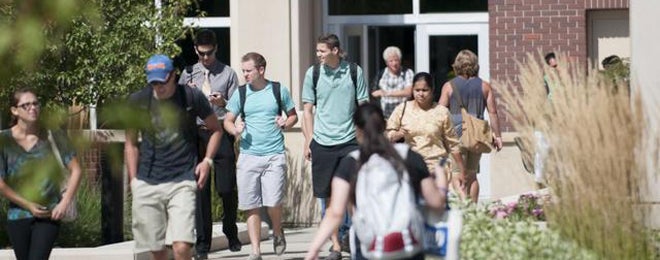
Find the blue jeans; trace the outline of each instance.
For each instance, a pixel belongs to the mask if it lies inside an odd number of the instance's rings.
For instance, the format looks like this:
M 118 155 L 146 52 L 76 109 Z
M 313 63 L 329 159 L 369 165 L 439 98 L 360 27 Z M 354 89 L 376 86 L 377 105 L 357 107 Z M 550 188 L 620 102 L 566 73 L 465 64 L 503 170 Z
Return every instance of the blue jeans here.
M 348 235 L 348 233 L 352 224 L 351 219 L 348 213 L 348 210 L 344 215 L 344 220 L 340 226 L 338 230 L 339 232 L 338 236 L 340 240 L 346 235 Z M 321 206 L 321 215 L 322 219 L 325 215 L 326 207 L 326 198 L 319 198 L 319 199 Z

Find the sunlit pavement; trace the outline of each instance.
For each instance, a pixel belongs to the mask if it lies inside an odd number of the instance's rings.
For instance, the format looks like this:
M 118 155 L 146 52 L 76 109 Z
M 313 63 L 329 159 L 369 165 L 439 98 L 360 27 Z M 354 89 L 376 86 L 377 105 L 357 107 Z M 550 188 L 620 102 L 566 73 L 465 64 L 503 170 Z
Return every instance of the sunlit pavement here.
M 269 239 L 261 241 L 261 245 L 262 257 L 264 260 L 269 259 L 303 259 L 315 234 L 317 229 L 313 228 L 285 229 L 285 236 L 287 243 L 287 248 L 284 254 L 280 256 L 278 256 L 274 253 L 272 239 Z M 251 252 L 252 247 L 248 244 L 244 244 L 240 252 L 232 252 L 226 249 L 224 250 L 213 252 L 207 256 L 210 259 L 247 259 Z M 327 249 L 331 246 L 329 241 L 323 246 L 319 255 L 321 259 L 329 254 Z M 351 259 L 347 253 L 343 253 L 343 259 Z

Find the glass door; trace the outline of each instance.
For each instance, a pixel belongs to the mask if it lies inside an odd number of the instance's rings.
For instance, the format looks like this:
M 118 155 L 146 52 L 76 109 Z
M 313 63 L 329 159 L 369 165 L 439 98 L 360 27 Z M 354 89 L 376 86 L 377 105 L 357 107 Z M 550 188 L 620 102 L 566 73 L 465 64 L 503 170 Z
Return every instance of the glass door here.
M 479 75 L 484 81 L 489 81 L 489 66 L 488 25 L 487 21 L 482 23 L 430 24 L 418 25 L 415 37 L 416 41 L 416 72 L 428 72 L 432 74 L 434 78 L 434 83 L 436 87 L 434 95 L 436 100 L 439 98 L 443 84 L 455 76 L 452 67 L 453 62 L 458 52 L 464 49 L 468 49 L 477 54 L 479 61 Z M 480 164 L 480 174 L 477 176 L 480 183 L 480 199 L 486 198 L 490 198 L 491 194 L 490 169 L 490 154 L 484 154 L 481 159 Z M 485 117 L 488 118 L 488 113 L 485 113 Z

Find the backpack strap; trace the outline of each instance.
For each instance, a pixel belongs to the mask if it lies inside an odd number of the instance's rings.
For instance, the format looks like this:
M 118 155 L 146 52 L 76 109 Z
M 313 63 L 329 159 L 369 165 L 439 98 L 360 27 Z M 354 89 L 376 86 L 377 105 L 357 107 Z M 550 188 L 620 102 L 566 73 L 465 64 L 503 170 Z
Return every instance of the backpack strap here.
M 240 106 L 239 113 L 242 119 L 245 120 L 245 114 L 244 109 L 246 98 L 246 85 L 248 84 L 246 84 L 238 87 L 239 95 L 239 102 Z
M 278 107 L 278 114 L 282 115 L 281 114 L 283 111 L 285 115 L 287 112 L 283 106 L 281 98 L 281 85 L 280 83 L 275 81 L 271 81 L 272 87 L 272 91 Z
M 316 63 L 318 64 L 314 64 L 313 69 L 313 75 L 312 73 L 313 79 L 313 86 L 314 102 L 313 104 L 316 105 L 317 97 L 317 87 L 319 79 L 320 73 L 320 64 Z
M 357 67 L 359 66 L 355 63 L 350 63 L 349 66 L 349 70 L 351 78 L 355 91 L 355 101 L 356 107 L 359 105 L 357 99 Z M 316 90 L 320 74 L 320 64 L 316 63 L 318 64 L 314 64 L 312 73 L 313 79 L 313 91 L 315 99 L 314 105 L 316 105 L 317 94 Z
M 271 81 L 272 87 L 272 91 L 278 107 L 278 113 L 284 112 L 286 114 L 285 108 L 283 106 L 281 98 L 281 85 L 280 83 L 275 81 Z M 246 100 L 246 92 L 247 84 L 243 85 L 241 85 L 238 89 L 239 93 L 240 113 L 242 119 L 245 120 L 245 113 L 244 108 Z

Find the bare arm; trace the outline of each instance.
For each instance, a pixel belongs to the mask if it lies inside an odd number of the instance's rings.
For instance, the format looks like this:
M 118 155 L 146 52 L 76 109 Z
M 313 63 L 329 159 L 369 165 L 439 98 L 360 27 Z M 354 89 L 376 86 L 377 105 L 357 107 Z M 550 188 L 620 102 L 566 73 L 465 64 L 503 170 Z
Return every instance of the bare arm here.
M 278 123 L 282 129 L 283 130 L 287 130 L 291 128 L 297 123 L 298 119 L 297 114 L 295 108 L 290 110 L 289 110 L 287 114 L 286 120 L 280 124 L 281 121 L 278 118 Z
M 238 136 L 240 135 L 244 128 L 244 124 L 241 122 L 238 123 L 241 125 L 236 125 L 236 117 L 233 113 L 228 111 L 225 115 L 225 117 L 223 123 L 223 125 L 226 132 L 234 136 Z
M 498 151 L 502 149 L 502 145 L 501 134 L 498 115 L 497 110 L 497 105 L 495 96 L 493 92 L 494 92 L 489 83 L 483 81 L 482 86 L 483 93 L 486 98 L 487 109 L 489 114 L 490 122 L 492 128 L 495 136 L 495 146 Z
M 373 91 L 371 94 L 375 97 L 408 97 L 412 96 L 412 86 L 406 86 L 405 88 L 398 90 L 386 91 L 381 89 Z
M 333 192 L 333 196 L 331 197 L 330 206 L 326 211 L 326 215 L 323 219 L 307 253 L 305 259 L 316 259 L 320 249 L 325 243 L 330 236 L 339 226 L 344 217 L 349 198 L 350 184 L 346 181 L 337 177 L 333 177 L 331 188 Z
M 53 209 L 51 217 L 52 219 L 57 220 L 61 219 L 64 215 L 69 204 L 74 198 L 81 180 L 82 174 L 81 168 L 78 160 L 75 156 L 69 163 L 67 167 L 70 173 L 69 179 L 67 183 L 66 190 L 62 195 L 62 199 L 54 209 Z
M 137 174 L 137 167 L 139 156 L 139 152 L 137 144 L 137 132 L 131 129 L 127 129 L 125 133 L 126 139 L 124 145 L 124 161 L 125 161 L 129 178 L 129 182 L 133 180 Z
M 206 179 L 213 164 L 213 159 L 220 144 L 222 133 L 222 129 L 215 114 L 216 113 L 212 113 L 203 120 L 206 126 L 212 133 L 207 144 L 205 157 L 198 164 L 195 169 L 195 174 L 197 177 L 197 185 L 199 189 L 203 188 L 206 182 Z
M 449 82 L 447 82 L 443 85 L 440 98 L 438 102 L 441 105 L 447 107 L 449 107 L 449 100 L 451 96 L 452 92 L 451 83 Z
M 313 104 L 309 103 L 304 103 L 303 106 L 303 134 L 305 138 L 304 156 L 307 160 L 311 160 L 311 152 L 309 146 L 313 138 L 313 129 L 314 119 Z

